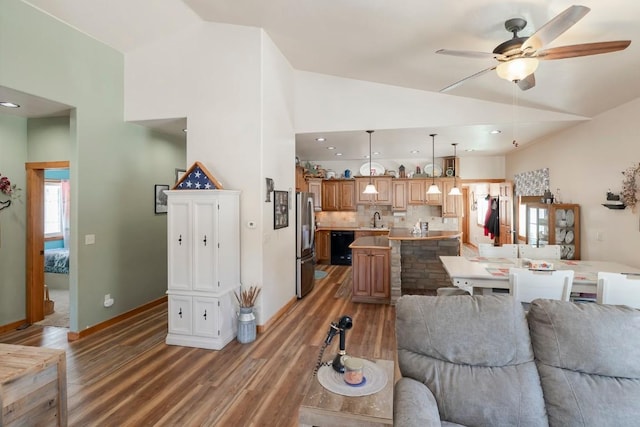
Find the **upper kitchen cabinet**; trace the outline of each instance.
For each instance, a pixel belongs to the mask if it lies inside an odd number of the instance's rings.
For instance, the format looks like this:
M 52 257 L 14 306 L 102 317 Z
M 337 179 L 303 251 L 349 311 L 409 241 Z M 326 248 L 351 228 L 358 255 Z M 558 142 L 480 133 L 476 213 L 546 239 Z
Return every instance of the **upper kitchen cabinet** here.
M 392 211 L 407 211 L 407 184 L 406 180 L 392 180 Z
M 454 196 L 449 195 L 449 193 L 455 184 L 454 179 L 441 179 L 441 189 L 442 193 L 441 195 L 443 200 L 442 209 L 442 216 L 447 218 L 462 217 L 462 196 L 458 195 Z
M 301 192 L 306 192 L 307 190 L 307 184 L 304 178 L 304 169 L 301 165 L 297 165 L 295 171 L 296 172 L 295 179 L 296 191 Z
M 433 181 L 433 179 L 407 179 L 407 201 L 409 205 L 421 204 L 436 205 L 442 205 L 443 199 L 442 194 L 428 194 L 426 193 Z M 442 183 L 440 179 L 436 179 L 435 182 L 442 191 Z
M 307 181 L 308 192 L 313 193 L 314 211 L 322 211 L 322 178 L 308 178 Z
M 354 180 L 345 180 L 331 179 L 322 181 L 322 211 L 356 211 L 356 202 L 355 194 L 356 186 Z
M 362 194 L 369 182 L 370 178 L 368 177 L 359 177 L 355 179 L 356 185 L 356 204 L 392 205 L 392 176 L 381 176 L 379 177 L 372 177 L 371 180 L 378 192 L 378 194 Z

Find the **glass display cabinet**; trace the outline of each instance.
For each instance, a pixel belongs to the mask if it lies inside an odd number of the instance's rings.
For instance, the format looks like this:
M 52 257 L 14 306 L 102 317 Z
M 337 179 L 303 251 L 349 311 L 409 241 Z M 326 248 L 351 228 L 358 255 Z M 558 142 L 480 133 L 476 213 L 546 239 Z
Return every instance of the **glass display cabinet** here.
M 555 204 L 529 203 L 527 206 L 527 244 L 536 246 L 553 245 L 560 245 L 562 248 L 562 259 L 576 260 L 580 259 L 580 242 L 579 205 L 575 204 Z

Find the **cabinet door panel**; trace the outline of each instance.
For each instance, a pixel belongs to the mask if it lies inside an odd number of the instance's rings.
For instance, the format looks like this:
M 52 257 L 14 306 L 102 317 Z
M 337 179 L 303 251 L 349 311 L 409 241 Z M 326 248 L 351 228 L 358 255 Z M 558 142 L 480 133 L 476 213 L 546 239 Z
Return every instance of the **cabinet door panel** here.
M 168 230 L 168 289 L 187 290 L 191 289 L 191 255 L 192 251 L 191 230 L 191 203 L 187 200 L 182 199 L 178 200 L 169 201 Z
M 371 263 L 369 253 L 368 251 L 362 251 L 358 250 L 353 252 L 353 287 L 352 291 L 354 296 L 370 296 L 370 291 L 369 289 L 371 280 Z
M 219 334 L 219 323 L 218 319 L 219 315 L 218 300 L 217 298 L 198 297 L 193 297 L 194 323 L 194 335 L 209 337 L 217 337 Z
M 229 197 L 220 197 L 219 202 L 217 227 L 218 233 L 218 247 L 216 247 L 218 264 L 216 289 L 221 291 L 234 288 L 240 285 L 240 260 L 239 255 L 240 251 L 239 224 L 238 218 L 240 218 L 239 206 L 237 199 Z
M 217 289 L 216 277 L 217 265 L 216 261 L 217 243 L 217 237 L 214 233 L 217 223 L 217 200 L 209 199 L 194 201 L 193 206 L 194 247 L 193 266 L 194 271 L 193 276 L 193 288 L 197 290 L 212 291 Z
M 191 335 L 192 331 L 192 299 L 190 296 L 176 295 L 169 295 L 168 300 L 168 327 L 169 333 L 188 335 Z
M 408 181 L 408 204 L 425 204 L 426 191 L 425 187 L 424 180 L 418 180 L 414 181 Z
M 371 263 L 371 297 L 389 298 L 390 294 L 390 290 L 388 282 L 389 272 L 389 262 L 386 252 L 373 251 L 370 257 Z

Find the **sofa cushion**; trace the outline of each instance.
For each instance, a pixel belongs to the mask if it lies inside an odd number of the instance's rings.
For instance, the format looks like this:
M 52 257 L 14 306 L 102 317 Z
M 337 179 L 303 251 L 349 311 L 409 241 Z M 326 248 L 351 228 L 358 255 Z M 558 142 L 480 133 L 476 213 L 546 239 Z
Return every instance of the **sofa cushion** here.
M 550 426 L 638 426 L 640 421 L 640 311 L 626 307 L 585 303 L 581 304 L 548 300 L 534 300 L 531 305 L 528 315 L 532 343 L 544 393 Z
M 441 419 L 453 423 L 476 426 L 547 426 L 547 421 L 539 378 L 535 365 L 524 312 L 520 304 L 509 296 L 453 296 L 441 297 L 403 296 L 398 300 L 396 308 L 396 327 L 399 367 L 403 377 L 409 377 L 426 385 L 435 397 Z

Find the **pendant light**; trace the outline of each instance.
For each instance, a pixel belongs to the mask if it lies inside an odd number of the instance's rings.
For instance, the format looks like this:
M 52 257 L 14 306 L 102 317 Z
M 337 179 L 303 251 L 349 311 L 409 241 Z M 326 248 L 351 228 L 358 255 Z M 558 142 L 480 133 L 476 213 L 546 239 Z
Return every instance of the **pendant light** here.
M 370 162 L 369 169 L 369 183 L 365 188 L 363 192 L 363 194 L 378 194 L 378 192 L 375 186 L 372 181 L 372 163 L 371 156 L 372 158 L 371 141 L 371 136 L 374 131 L 375 130 L 369 130 L 365 131 L 369 134 L 369 164 Z
M 433 180 L 431 185 L 427 191 L 426 194 L 441 194 L 441 192 L 435 182 L 435 136 L 438 134 L 429 134 L 432 138 L 432 174 Z
M 457 171 L 454 166 L 454 186 L 453 186 L 448 194 L 450 196 L 461 196 L 462 194 L 459 188 L 457 187 L 456 182 L 456 177 Z M 455 166 L 456 155 L 457 151 L 456 150 L 457 143 L 450 144 L 454 146 L 454 164 Z

